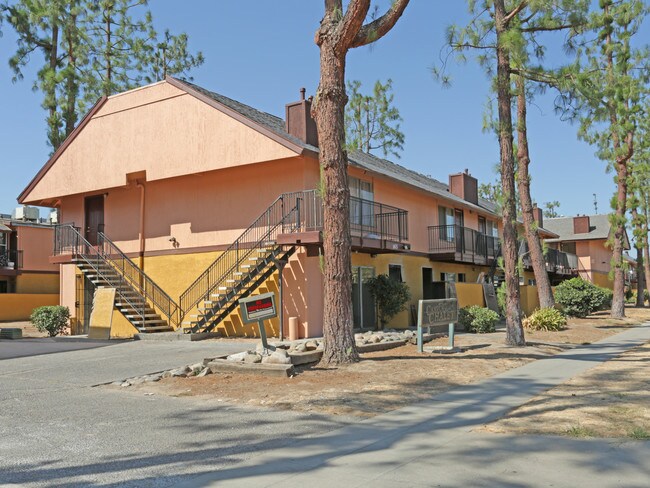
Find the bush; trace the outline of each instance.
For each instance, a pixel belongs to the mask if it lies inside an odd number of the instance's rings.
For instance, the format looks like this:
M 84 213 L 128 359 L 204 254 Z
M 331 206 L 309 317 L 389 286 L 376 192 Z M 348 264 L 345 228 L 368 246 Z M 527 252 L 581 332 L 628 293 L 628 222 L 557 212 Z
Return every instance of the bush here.
M 70 317 L 70 312 L 67 306 L 43 306 L 34 309 L 30 317 L 31 323 L 41 332 L 47 332 L 51 338 L 61 333 L 67 328 Z
M 554 308 L 543 308 L 536 310 L 528 317 L 523 320 L 523 326 L 528 329 L 533 330 L 539 330 L 556 331 L 561 330 L 567 325 L 567 319 L 560 311 Z
M 577 317 L 585 317 L 595 311 L 611 306 L 611 302 L 613 294 L 611 290 L 599 287 L 581 278 L 574 278 L 563 282 L 558 285 L 555 290 L 555 300 L 562 308 L 566 315 Z
M 500 316 L 492 310 L 475 305 L 469 307 L 465 307 L 459 310 L 459 324 L 463 325 L 466 331 L 476 333 L 485 333 L 494 332 Z
M 408 286 L 404 283 L 396 281 L 390 278 L 386 274 L 382 274 L 370 279 L 366 283 L 371 294 L 376 300 L 378 312 L 378 318 L 383 329 L 390 319 L 398 313 L 406 309 L 406 305 L 411 297 Z

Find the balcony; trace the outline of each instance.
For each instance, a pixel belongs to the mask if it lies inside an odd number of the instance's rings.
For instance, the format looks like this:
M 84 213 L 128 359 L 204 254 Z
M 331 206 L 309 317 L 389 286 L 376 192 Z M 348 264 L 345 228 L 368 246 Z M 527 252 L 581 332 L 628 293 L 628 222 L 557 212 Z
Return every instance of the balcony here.
M 350 197 L 350 230 L 353 249 L 368 250 L 372 252 L 396 252 L 410 249 L 408 242 L 408 211 L 390 205 L 354 197 Z M 324 219 L 322 199 L 316 190 L 311 190 L 283 194 L 283 204 L 285 209 L 297 208 L 295 220 L 291 226 L 295 231 L 282 234 L 278 237 L 278 244 L 321 245 Z
M 574 254 L 561 251 L 551 248 L 547 248 L 545 252 L 545 263 L 547 272 L 560 275 L 578 275 L 578 257 Z M 519 248 L 519 256 L 525 268 L 532 269 L 532 262 L 529 251 L 528 245 L 526 241 L 521 241 Z
M 476 230 L 456 225 L 428 226 L 429 242 L 429 253 L 432 260 L 469 263 L 480 265 L 491 265 L 497 257 L 499 250 L 499 242 L 498 238 L 484 234 Z
M 19 269 L 23 268 L 23 251 L 21 250 L 12 249 L 8 250 L 2 249 L 0 252 L 0 275 L 15 275 Z

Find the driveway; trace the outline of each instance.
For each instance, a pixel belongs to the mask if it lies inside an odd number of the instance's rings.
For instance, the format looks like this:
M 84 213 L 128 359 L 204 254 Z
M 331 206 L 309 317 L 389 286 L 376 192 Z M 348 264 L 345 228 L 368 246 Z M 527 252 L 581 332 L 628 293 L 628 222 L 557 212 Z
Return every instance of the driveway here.
M 347 421 L 320 416 L 232 406 L 220 401 L 194 397 L 167 397 L 94 386 L 134 376 L 163 370 L 199 361 L 203 358 L 244 350 L 252 344 L 226 341 L 186 342 L 133 341 L 106 345 L 101 347 L 0 360 L 0 486 L 54 487 L 65 486 L 108 486 L 159 487 L 174 486 L 184 480 L 243 462 L 252 456 L 288 445 L 299 439 L 339 428 Z

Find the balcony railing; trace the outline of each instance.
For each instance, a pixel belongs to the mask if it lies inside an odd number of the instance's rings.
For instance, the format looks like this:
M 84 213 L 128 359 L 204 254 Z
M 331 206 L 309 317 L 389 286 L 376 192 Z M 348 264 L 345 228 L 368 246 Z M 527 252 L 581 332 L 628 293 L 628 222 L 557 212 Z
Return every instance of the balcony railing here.
M 564 274 L 574 274 L 578 268 L 578 257 L 574 254 L 561 251 L 551 248 L 547 248 L 544 257 L 547 271 L 551 273 Z M 528 268 L 532 268 L 532 261 L 531 259 L 528 245 L 526 241 L 521 241 L 519 249 L 519 255 L 524 266 Z
M 429 239 L 429 253 L 440 258 L 463 262 L 469 262 L 477 264 L 487 264 L 493 261 L 497 257 L 499 248 L 499 242 L 498 238 L 484 234 L 476 230 L 461 226 L 455 225 L 439 225 L 428 227 Z
M 0 252 L 0 269 L 8 269 L 17 270 L 23 267 L 23 250 L 9 249 L 11 250 L 2 249 Z
M 399 242 L 404 242 L 408 240 L 408 211 L 390 205 L 350 196 L 350 231 L 352 236 L 367 239 L 375 239 Z M 300 231 L 323 230 L 323 205 L 322 198 L 316 190 L 303 191 L 283 194 L 285 208 L 297 207 L 299 211 L 296 217 L 300 223 L 294 227 Z

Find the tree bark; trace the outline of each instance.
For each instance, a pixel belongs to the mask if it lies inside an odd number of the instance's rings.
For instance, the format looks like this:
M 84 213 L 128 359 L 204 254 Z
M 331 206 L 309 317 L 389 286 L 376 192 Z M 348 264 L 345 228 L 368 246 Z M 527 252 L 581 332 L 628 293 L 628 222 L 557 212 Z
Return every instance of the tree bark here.
M 643 251 L 641 247 L 637 247 L 637 259 L 636 263 L 637 285 L 636 307 L 640 307 L 641 308 L 645 306 L 644 292 L 645 286 L 645 278 L 643 258 Z
M 320 81 L 313 109 L 318 131 L 323 194 L 324 218 L 323 244 L 324 260 L 324 350 L 321 362 L 325 365 L 351 363 L 359 360 L 353 335 L 351 249 L 349 217 L 349 191 L 347 169 L 347 154 L 344 148 L 344 110 L 347 100 L 345 89 L 345 54 L 337 55 L 330 41 L 330 37 L 325 36 L 320 46 Z
M 517 267 L 518 257 L 516 222 L 516 211 L 513 144 L 510 81 L 510 55 L 504 38 L 507 34 L 507 24 L 504 0 L 495 0 L 495 21 L 497 37 L 497 86 L 501 179 L 504 200 L 503 205 L 503 238 L 502 251 L 504 263 L 506 290 L 506 344 L 514 346 L 526 346 L 521 317 L 519 279 L 519 275 Z
M 538 295 L 541 308 L 552 308 L 555 304 L 551 285 L 546 266 L 542 247 L 533 213 L 533 206 L 530 191 L 530 180 L 528 168 L 530 163 L 530 159 L 527 135 L 526 106 L 525 81 L 522 76 L 516 76 L 517 98 L 517 118 L 518 152 L 517 156 L 518 164 L 518 186 L 522 212 L 524 232 L 528 247 L 536 282 Z
M 647 195 L 644 195 L 643 208 L 643 212 L 645 216 L 643 227 L 643 268 L 645 279 L 645 289 L 650 292 L 650 288 L 648 285 L 650 282 L 650 247 L 648 247 L 648 200 Z
M 322 177 L 324 217 L 323 233 L 324 273 L 324 305 L 323 316 L 324 350 L 321 362 L 325 366 L 355 362 L 359 360 L 353 334 L 351 248 L 349 209 L 348 163 L 345 148 L 345 132 L 344 113 L 347 97 L 345 90 L 345 67 L 347 50 L 372 43 L 390 31 L 408 4 L 408 0 L 395 0 L 386 13 L 366 26 L 362 25 L 370 7 L 370 0 L 350 0 L 343 15 L 342 0 L 325 0 L 325 13 L 314 39 L 320 50 L 320 77 L 318 90 L 312 108 L 312 114 L 316 121 L 319 143 L 319 159 Z

